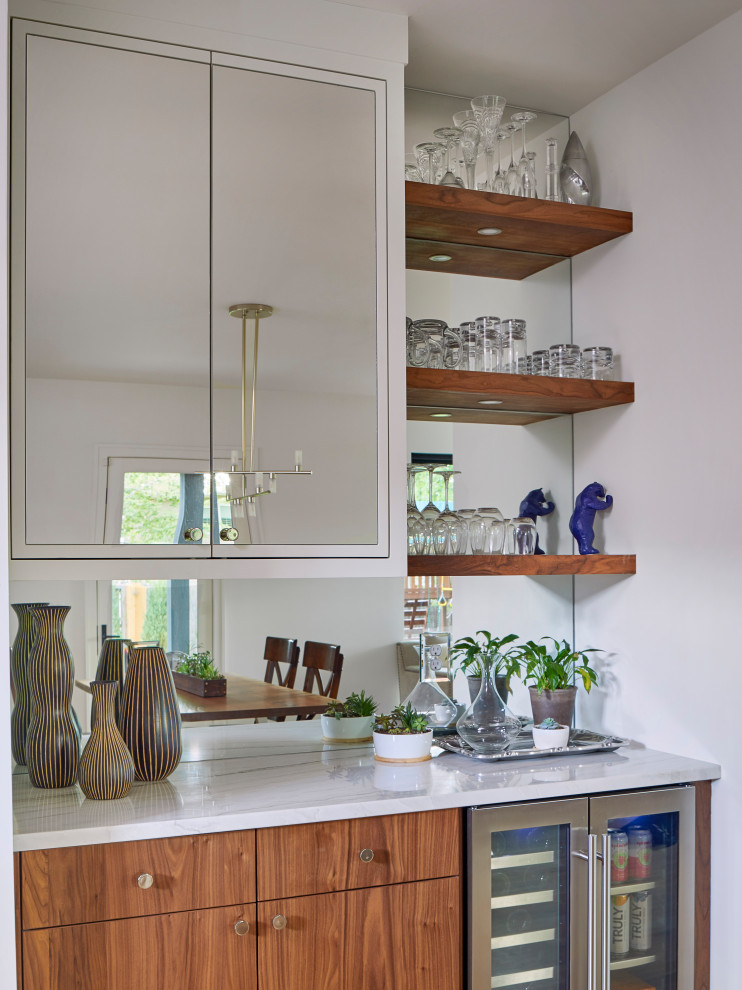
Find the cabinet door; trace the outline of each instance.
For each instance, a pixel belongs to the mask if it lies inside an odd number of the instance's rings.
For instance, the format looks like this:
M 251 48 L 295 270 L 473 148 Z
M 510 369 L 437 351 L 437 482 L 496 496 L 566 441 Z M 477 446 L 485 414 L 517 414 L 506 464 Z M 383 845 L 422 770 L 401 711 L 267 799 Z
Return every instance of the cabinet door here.
M 215 54 L 213 72 L 213 396 L 215 472 L 219 521 L 213 530 L 215 556 L 239 557 L 386 556 L 388 552 L 385 236 L 385 86 L 380 81 Z M 261 303 L 274 311 L 260 322 L 257 348 L 252 317 L 245 324 L 229 315 L 231 306 Z M 308 474 L 296 474 L 297 451 Z M 225 527 L 235 530 L 227 539 L 219 537 Z
M 692 786 L 654 791 L 616 795 L 590 799 L 590 831 L 597 837 L 602 858 L 594 931 L 597 987 L 606 990 L 693 990 L 695 830 L 695 791 Z
M 594 871 L 588 871 L 587 800 L 580 799 L 469 810 L 469 990 L 496 990 L 500 988 L 552 990 L 585 990 L 588 968 L 586 964 L 588 919 L 585 907 L 585 890 L 594 888 Z
M 231 907 L 153 916 L 141 918 L 27 931 L 23 936 L 24 990 L 138 990 L 160 990 L 177 987 L 192 990 L 253 990 L 256 986 L 256 929 L 253 905 L 238 905 Z
M 429 990 L 459 990 L 462 981 L 461 908 L 460 878 L 447 878 L 385 887 L 265 902 L 257 906 L 260 939 L 259 980 L 261 990 L 401 990 L 413 983 Z
M 13 46 L 12 271 L 12 438 L 13 555 L 18 558 L 209 556 L 210 495 L 204 476 L 210 465 L 210 318 L 209 253 L 210 223 L 210 71 L 208 53 L 76 30 L 14 22 Z M 191 527 L 207 532 L 206 547 L 185 538 Z

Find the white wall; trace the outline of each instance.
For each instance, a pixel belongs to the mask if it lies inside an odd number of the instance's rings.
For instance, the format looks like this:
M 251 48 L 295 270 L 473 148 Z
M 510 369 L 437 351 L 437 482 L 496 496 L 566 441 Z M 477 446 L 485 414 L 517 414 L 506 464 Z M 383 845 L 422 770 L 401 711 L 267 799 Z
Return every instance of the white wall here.
M 737 429 L 742 415 L 742 338 L 739 332 L 739 278 L 742 202 L 736 166 L 742 157 L 742 132 L 736 126 L 742 82 L 742 13 L 738 13 L 622 84 L 572 117 L 598 177 L 599 205 L 634 210 L 635 232 L 574 261 L 574 330 L 577 343 L 597 339 L 622 351 L 625 378 L 636 379 L 637 397 L 634 407 L 575 417 L 576 486 L 598 479 L 615 495 L 615 505 L 604 527 L 608 552 L 636 551 L 637 573 L 635 577 L 577 579 L 576 637 L 609 650 L 610 687 L 583 706 L 584 720 L 636 738 L 648 746 L 721 763 L 724 777 L 713 789 L 712 878 L 712 990 L 728 990 L 739 985 L 739 933 L 742 928 L 742 907 L 736 894 L 742 875 L 739 822 L 742 811 L 742 766 L 736 741 L 739 622 L 739 579 L 737 562 L 742 546 L 736 501 L 742 485 Z

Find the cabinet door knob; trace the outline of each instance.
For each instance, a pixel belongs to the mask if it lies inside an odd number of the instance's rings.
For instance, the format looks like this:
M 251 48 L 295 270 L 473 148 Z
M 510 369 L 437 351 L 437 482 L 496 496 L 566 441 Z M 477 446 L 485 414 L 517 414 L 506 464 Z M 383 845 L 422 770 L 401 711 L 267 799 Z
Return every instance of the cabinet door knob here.
M 237 935 L 242 936 L 246 935 L 250 929 L 249 923 L 247 921 L 240 919 L 234 926 L 234 930 Z
M 369 849 L 363 849 L 360 853 L 360 858 L 362 862 L 367 863 L 371 862 L 374 858 L 374 854 L 373 850 Z
M 274 929 L 279 930 L 286 928 L 287 924 L 287 919 L 282 915 L 277 915 L 273 918 L 272 923 Z
M 220 539 L 227 542 L 235 542 L 239 536 L 238 530 L 233 527 L 225 527 L 220 530 Z
M 200 542 L 203 536 L 203 532 L 201 528 L 197 527 L 192 527 L 185 530 L 184 535 L 184 539 L 188 542 Z
M 137 877 L 137 882 L 138 886 L 142 889 L 148 889 L 153 886 L 154 881 L 153 876 L 147 873 L 144 873 Z

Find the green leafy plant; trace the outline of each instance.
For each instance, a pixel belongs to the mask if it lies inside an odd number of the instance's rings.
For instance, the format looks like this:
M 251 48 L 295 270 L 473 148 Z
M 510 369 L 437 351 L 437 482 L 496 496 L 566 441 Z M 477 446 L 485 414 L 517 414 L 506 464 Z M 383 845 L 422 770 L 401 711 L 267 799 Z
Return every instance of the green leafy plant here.
M 408 702 L 407 705 L 397 705 L 389 714 L 377 716 L 373 731 L 388 734 L 419 734 L 429 731 L 429 725 L 425 716 L 414 710 Z
M 471 677 L 482 677 L 483 670 L 495 669 L 495 675 L 505 676 L 509 679 L 513 676 L 520 676 L 523 646 L 508 646 L 519 638 L 516 634 L 509 634 L 501 638 L 494 637 L 487 630 L 479 630 L 476 634 L 477 639 L 466 637 L 458 640 L 451 648 L 451 657 L 457 661 L 458 668 Z
M 581 679 L 586 692 L 590 692 L 592 686 L 597 683 L 598 678 L 595 670 L 589 666 L 587 653 L 604 652 L 598 649 L 573 650 L 567 640 L 558 641 L 552 637 L 547 636 L 537 643 L 533 641 L 526 642 L 523 647 L 523 657 L 525 665 L 524 683 L 535 687 L 540 695 L 545 689 L 551 691 L 571 687 L 577 676 Z M 549 640 L 553 646 L 544 645 L 543 640 Z
M 209 650 L 191 654 L 184 658 L 178 665 L 175 672 L 197 677 L 204 680 L 210 680 L 221 679 L 223 676 L 218 670 L 214 664 Z
M 377 705 L 372 696 L 366 696 L 364 689 L 359 693 L 351 693 L 344 702 L 334 699 L 329 702 L 325 715 L 332 716 L 337 719 L 357 717 L 369 717 L 375 714 Z

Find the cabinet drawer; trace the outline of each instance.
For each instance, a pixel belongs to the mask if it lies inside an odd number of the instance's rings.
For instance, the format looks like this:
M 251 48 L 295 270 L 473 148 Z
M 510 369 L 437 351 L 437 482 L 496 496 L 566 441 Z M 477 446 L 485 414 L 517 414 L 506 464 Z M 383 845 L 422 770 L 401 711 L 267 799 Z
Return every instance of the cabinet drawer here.
M 263 829 L 257 830 L 258 900 L 302 895 L 458 875 L 461 869 L 461 817 L 458 809 L 415 813 Z
M 231 907 L 29 931 L 23 933 L 23 954 L 24 990 L 124 990 L 162 990 L 167 987 L 187 990 L 224 990 L 228 988 L 255 990 L 257 977 L 255 905 L 237 905 Z M 248 923 L 249 931 L 238 935 L 235 926 L 240 921 Z
M 255 900 L 255 839 L 253 831 L 244 831 L 33 851 L 22 854 L 22 923 L 24 929 L 74 924 L 242 903 Z

